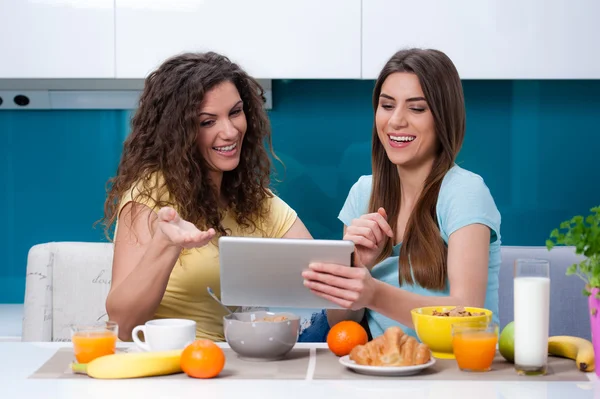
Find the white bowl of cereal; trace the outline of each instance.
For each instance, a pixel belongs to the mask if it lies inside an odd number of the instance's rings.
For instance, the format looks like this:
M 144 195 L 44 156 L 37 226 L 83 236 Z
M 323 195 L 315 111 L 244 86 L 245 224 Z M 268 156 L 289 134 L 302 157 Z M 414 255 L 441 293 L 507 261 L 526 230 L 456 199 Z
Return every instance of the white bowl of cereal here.
M 233 351 L 237 353 L 240 358 L 247 360 L 260 360 L 265 361 L 282 359 L 290 352 L 298 340 L 300 329 L 300 319 L 297 315 L 285 312 L 277 313 L 265 311 L 243 312 L 224 316 L 224 334 L 227 342 Z

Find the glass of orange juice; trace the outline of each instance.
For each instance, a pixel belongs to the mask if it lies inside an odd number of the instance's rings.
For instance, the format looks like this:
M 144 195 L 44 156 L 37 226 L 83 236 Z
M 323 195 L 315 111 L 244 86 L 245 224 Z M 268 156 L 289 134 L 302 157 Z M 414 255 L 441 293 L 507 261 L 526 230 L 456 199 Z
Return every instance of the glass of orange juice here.
M 459 367 L 462 371 L 479 372 L 490 371 L 493 360 L 496 354 L 496 348 L 498 340 L 498 325 L 494 323 L 478 322 L 479 323 L 468 322 L 455 324 L 452 327 L 452 334 L 453 352 Z
M 85 364 L 99 357 L 115 353 L 118 334 L 118 327 L 117 323 L 110 321 L 91 324 L 71 325 L 71 338 L 73 345 L 75 357 L 78 363 Z

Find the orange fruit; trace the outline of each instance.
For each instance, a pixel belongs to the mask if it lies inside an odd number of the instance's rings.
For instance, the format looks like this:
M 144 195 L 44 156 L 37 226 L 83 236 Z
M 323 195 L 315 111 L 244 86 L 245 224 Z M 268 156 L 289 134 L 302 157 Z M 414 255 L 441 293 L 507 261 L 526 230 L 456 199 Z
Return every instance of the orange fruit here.
M 203 339 L 199 339 L 188 345 L 182 352 L 180 363 L 182 369 L 188 376 L 196 378 L 212 378 L 216 376 L 223 370 L 225 363 L 225 356 L 223 350 L 210 340 Z
M 368 341 L 368 336 L 366 331 L 359 323 L 352 321 L 342 321 L 333 326 L 330 330 L 327 336 L 327 343 L 330 350 L 337 356 L 344 356 L 349 354 L 353 348 L 359 345 L 365 345 Z

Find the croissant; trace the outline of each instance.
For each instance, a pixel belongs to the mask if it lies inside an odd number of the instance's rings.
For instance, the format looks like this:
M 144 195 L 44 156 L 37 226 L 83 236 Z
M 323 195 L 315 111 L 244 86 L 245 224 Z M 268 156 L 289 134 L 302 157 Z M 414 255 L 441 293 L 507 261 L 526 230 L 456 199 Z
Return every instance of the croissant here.
M 382 336 L 376 338 L 364 345 L 359 345 L 352 349 L 350 355 L 350 359 L 361 365 L 394 367 L 403 366 L 410 366 L 424 364 L 430 360 L 431 353 L 428 346 L 418 342 L 415 338 L 405 334 L 401 328 L 396 326 L 387 328 Z

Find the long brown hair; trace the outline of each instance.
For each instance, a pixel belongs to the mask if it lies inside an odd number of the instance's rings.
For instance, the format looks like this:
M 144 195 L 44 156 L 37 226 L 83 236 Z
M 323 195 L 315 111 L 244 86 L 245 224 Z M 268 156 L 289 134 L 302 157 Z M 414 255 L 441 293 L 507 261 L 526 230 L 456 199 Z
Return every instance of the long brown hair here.
M 414 73 L 418 78 L 426 100 L 433 116 L 438 145 L 438 151 L 433 166 L 406 226 L 399 258 L 399 283 L 413 284 L 415 280 L 420 285 L 425 288 L 442 290 L 446 286 L 447 274 L 447 248 L 440 234 L 436 213 L 436 206 L 440 189 L 444 176 L 453 165 L 463 142 L 465 131 L 465 112 L 463 91 L 459 75 L 452 61 L 442 52 L 429 49 L 410 49 L 400 51 L 393 55 L 385 65 L 377 79 L 373 94 L 373 109 L 377 112 L 382 85 L 390 74 L 398 72 Z M 387 211 L 389 225 L 395 232 L 400 208 L 401 188 L 397 168 L 389 159 L 377 133 L 377 129 L 374 122 L 372 133 L 372 159 L 373 183 L 368 212 L 377 212 L 378 207 L 382 207 Z M 376 262 L 386 259 L 391 253 L 394 239 L 389 238 Z
M 242 226 L 256 228 L 258 219 L 265 215 L 264 200 L 272 195 L 268 188 L 270 182 L 271 162 L 266 150 L 267 145 L 274 158 L 271 141 L 270 125 L 264 107 L 264 92 L 259 83 L 226 57 L 213 52 L 202 53 L 186 53 L 170 58 L 147 77 L 137 110 L 132 120 L 132 131 L 124 143 L 123 152 L 116 176 L 108 182 L 110 186 L 104 208 L 104 222 L 106 234 L 117 219 L 120 199 L 135 184 L 141 181 L 141 190 L 136 197 L 150 198 L 152 192 L 169 193 L 169 203 L 153 197 L 158 207 L 175 206 L 182 217 L 203 229 L 214 228 L 218 235 L 226 235 L 227 231 L 222 225 L 223 209 L 208 176 L 208 166 L 197 147 L 197 137 L 200 127 L 199 110 L 206 92 L 227 80 L 235 85 L 241 97 L 247 124 L 239 165 L 236 169 L 224 173 L 220 192 L 227 200 L 227 206 L 234 211 L 237 223 Z M 164 179 L 164 186 L 157 187 L 157 179 L 147 179 L 157 171 Z

